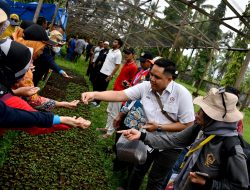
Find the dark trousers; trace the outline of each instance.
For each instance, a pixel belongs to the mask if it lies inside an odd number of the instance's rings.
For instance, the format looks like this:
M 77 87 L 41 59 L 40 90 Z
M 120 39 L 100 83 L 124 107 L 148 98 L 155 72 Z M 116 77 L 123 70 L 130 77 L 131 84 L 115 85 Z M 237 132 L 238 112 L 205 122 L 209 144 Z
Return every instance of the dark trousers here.
M 130 176 L 133 169 L 133 164 L 125 161 L 120 161 L 117 157 L 117 155 L 116 144 L 119 139 L 121 135 L 122 134 L 116 133 L 115 142 L 114 147 L 113 148 L 116 156 L 114 160 L 113 161 L 113 171 L 115 175 L 116 173 L 116 178 L 118 179 L 119 183 L 119 187 L 124 187 L 122 188 L 127 189 L 128 181 L 128 177 Z M 125 126 L 123 121 L 122 120 L 121 125 L 118 129 L 119 130 L 125 130 L 129 129 L 129 128 Z
M 142 165 L 140 165 L 134 166 L 133 170 L 129 179 L 128 187 L 127 190 L 139 190 L 140 187 L 143 181 L 144 177 L 151 166 L 152 162 L 153 164 L 148 177 L 147 190 L 162 190 L 164 180 L 168 174 L 171 170 L 181 151 L 182 150 L 173 149 L 169 149 L 163 151 L 155 150 L 151 153 L 148 153 L 147 161 Z
M 97 75 L 97 76 L 93 84 L 93 91 L 106 91 L 107 87 L 108 87 L 109 81 L 106 81 L 106 78 L 109 76 L 102 73 L 100 71 Z M 96 103 L 97 101 L 98 105 L 101 101 L 99 100 L 95 100 Z

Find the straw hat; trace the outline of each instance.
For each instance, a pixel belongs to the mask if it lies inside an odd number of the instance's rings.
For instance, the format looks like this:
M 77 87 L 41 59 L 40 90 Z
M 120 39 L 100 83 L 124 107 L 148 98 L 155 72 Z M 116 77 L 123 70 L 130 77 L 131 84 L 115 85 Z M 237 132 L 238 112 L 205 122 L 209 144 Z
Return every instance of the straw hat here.
M 194 99 L 193 103 L 200 106 L 205 113 L 211 118 L 217 121 L 230 122 L 236 122 L 242 119 L 243 119 L 243 114 L 237 109 L 236 105 L 238 101 L 238 100 L 237 96 L 231 93 L 225 92 L 226 91 L 220 89 L 212 88 L 208 93 L 208 95 L 203 97 L 204 96 L 200 96 Z M 225 107 L 224 107 L 223 103 L 223 99 L 222 96 L 224 97 Z
M 7 19 L 7 15 L 1 8 L 0 10 L 0 23 L 5 22 Z

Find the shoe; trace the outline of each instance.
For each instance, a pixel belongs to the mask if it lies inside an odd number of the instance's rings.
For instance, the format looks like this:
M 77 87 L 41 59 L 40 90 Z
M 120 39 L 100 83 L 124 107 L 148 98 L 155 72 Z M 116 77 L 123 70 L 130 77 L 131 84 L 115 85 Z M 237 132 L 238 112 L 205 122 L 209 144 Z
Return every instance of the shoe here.
M 95 106 L 97 105 L 97 102 L 93 101 L 90 103 Z
M 107 129 L 105 128 L 96 128 L 96 131 L 107 132 Z
M 100 104 L 96 104 L 98 105 L 94 106 L 94 108 L 99 108 L 100 106 Z
M 98 103 L 94 101 L 90 103 L 96 108 L 100 107 L 100 103 L 99 105 Z

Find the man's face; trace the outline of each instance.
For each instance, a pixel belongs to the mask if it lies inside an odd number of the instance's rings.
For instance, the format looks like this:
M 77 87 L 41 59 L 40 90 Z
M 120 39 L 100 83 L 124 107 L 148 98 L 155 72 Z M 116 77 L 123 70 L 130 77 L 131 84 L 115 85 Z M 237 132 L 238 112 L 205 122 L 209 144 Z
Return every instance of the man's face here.
M 164 68 L 162 67 L 156 66 L 158 65 L 153 65 L 153 66 L 150 72 L 150 79 L 151 87 L 153 91 L 161 92 L 166 89 L 167 85 L 172 81 L 172 78 L 169 74 L 169 76 L 165 74 L 164 73 Z
M 103 41 L 101 41 L 98 43 L 99 47 L 104 47 Z
M 119 41 L 115 40 L 113 42 L 113 48 L 118 48 L 119 46 L 118 42 Z
M 130 54 L 124 53 L 125 56 L 124 57 L 126 62 L 129 61 L 131 61 L 132 60 L 134 55 L 131 53 Z
M 104 44 L 104 49 L 108 49 L 109 45 L 108 44 Z
M 202 126 L 204 126 L 204 113 L 202 109 L 198 109 L 200 110 L 195 114 L 196 123 Z
M 151 67 L 151 62 L 148 60 L 144 61 L 146 62 L 140 62 L 140 64 L 143 70 L 145 70 Z

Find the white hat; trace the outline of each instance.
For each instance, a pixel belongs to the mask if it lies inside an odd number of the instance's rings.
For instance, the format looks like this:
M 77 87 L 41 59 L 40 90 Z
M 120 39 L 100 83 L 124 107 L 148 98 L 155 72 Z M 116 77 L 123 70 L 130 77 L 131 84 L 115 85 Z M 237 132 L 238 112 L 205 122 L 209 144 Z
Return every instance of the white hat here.
M 0 10 L 0 23 L 5 22 L 7 19 L 7 15 L 1 8 Z
M 104 44 L 109 45 L 109 42 L 107 41 L 105 41 Z
M 208 93 L 208 95 L 203 97 L 204 96 L 200 96 L 194 99 L 193 103 L 199 105 L 206 114 L 211 118 L 217 121 L 230 122 L 235 122 L 239 121 L 243 119 L 243 114 L 237 109 L 236 105 L 238 101 L 238 97 L 235 95 L 231 93 L 226 92 L 222 90 L 214 88 L 212 88 Z

